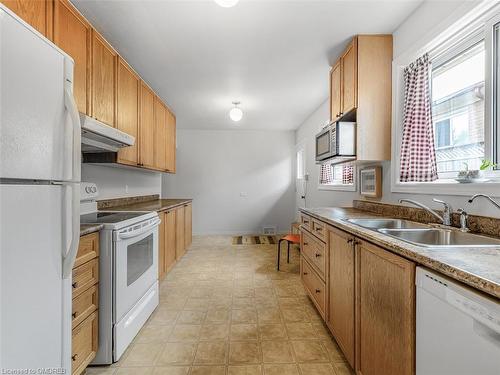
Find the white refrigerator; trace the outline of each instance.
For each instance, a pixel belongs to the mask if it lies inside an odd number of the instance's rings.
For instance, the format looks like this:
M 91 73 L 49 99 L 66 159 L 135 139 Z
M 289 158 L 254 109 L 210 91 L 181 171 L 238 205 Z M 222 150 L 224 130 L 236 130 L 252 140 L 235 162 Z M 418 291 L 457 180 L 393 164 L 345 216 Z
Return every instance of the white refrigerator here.
M 71 373 L 71 273 L 79 242 L 79 192 L 81 155 L 80 148 L 80 123 L 72 91 L 73 59 L 0 4 L 0 373 L 10 373 L 14 370 L 23 370 L 19 373 Z

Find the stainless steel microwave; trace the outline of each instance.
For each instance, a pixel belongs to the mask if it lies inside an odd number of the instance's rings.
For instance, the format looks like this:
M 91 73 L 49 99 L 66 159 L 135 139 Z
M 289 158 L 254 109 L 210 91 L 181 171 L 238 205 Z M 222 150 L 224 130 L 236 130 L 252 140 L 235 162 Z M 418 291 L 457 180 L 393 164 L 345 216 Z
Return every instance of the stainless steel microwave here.
M 316 162 L 320 163 L 326 160 L 338 157 L 344 159 L 354 159 L 356 155 L 356 122 L 333 122 L 324 128 L 321 132 L 316 135 L 315 149 L 316 153 L 315 154 Z

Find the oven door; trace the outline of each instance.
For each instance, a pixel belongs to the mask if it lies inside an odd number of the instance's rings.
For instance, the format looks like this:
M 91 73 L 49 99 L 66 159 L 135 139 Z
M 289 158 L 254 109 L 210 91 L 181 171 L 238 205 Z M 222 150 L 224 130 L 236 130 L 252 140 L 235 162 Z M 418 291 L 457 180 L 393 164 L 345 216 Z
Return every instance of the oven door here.
M 114 252 L 113 287 L 114 291 L 113 296 L 114 309 L 113 318 L 115 324 L 121 320 L 130 310 L 147 292 L 157 280 L 158 274 L 158 226 L 160 222 L 160 218 L 154 218 L 135 225 L 132 229 L 128 228 L 114 232 Z
M 322 161 L 330 158 L 334 156 L 336 152 L 335 147 L 335 140 L 334 142 L 335 134 L 335 126 L 330 125 L 318 134 L 316 136 L 316 146 L 315 144 L 316 152 L 316 161 Z

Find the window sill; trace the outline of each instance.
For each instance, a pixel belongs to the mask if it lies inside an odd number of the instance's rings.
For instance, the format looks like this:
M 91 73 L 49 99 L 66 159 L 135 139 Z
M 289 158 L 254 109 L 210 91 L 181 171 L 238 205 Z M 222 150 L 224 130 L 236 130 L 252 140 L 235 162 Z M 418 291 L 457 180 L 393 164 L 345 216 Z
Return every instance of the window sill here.
M 318 186 L 318 190 L 333 191 L 357 191 L 357 189 L 355 185 L 342 185 L 340 184 L 336 185 L 332 184 L 332 185 L 319 184 Z
M 393 182 L 391 188 L 391 192 L 401 193 L 424 194 L 441 194 L 446 195 L 469 196 L 479 193 L 487 194 L 493 197 L 500 197 L 500 179 L 492 179 L 491 181 L 485 182 L 459 183 L 451 179 L 447 180 L 442 180 L 438 182 L 412 183 L 407 183 Z

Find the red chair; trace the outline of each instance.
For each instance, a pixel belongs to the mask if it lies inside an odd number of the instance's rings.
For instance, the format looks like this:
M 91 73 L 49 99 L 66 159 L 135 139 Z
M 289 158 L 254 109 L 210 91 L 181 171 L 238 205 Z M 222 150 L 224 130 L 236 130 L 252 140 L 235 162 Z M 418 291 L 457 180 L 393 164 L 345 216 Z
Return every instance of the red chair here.
M 290 247 L 290 243 L 295 244 L 300 244 L 300 235 L 298 234 L 289 234 L 279 239 L 278 243 L 277 264 L 277 269 L 279 272 L 280 262 L 280 256 L 281 242 L 286 240 L 287 244 L 287 263 L 289 263 Z

